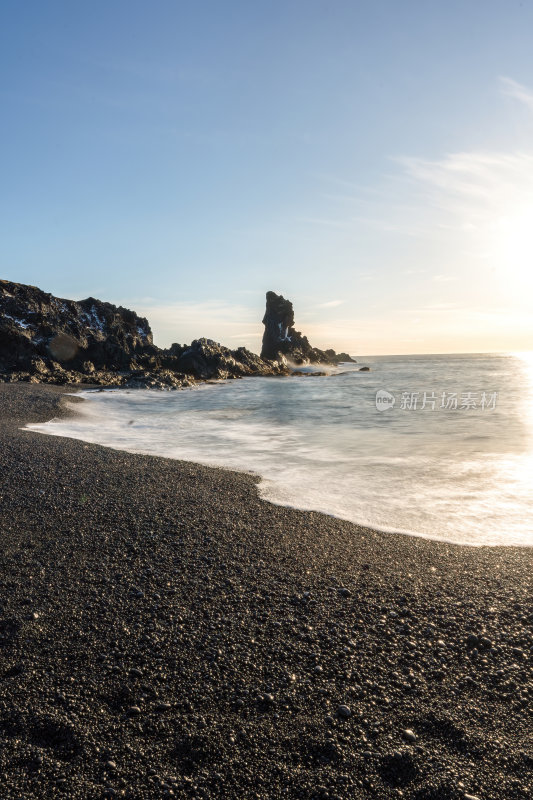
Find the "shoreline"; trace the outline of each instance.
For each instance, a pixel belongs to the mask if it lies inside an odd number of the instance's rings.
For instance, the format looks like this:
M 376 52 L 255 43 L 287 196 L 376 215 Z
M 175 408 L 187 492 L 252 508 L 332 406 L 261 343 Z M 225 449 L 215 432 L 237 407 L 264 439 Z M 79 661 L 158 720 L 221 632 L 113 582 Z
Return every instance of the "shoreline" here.
M 295 510 L 260 499 L 254 476 L 160 457 L 135 455 L 75 440 L 18 430 L 19 426 L 67 413 L 60 398 L 74 388 L 28 384 L 0 385 L 1 530 L 2 540 L 0 651 L 0 761 L 6 798 L 194 797 L 221 798 L 415 798 L 527 798 L 533 758 L 529 714 L 533 691 L 530 605 L 532 561 L 530 548 L 457 545 L 408 535 L 382 533 L 315 512 Z
M 154 453 L 148 449 L 142 450 L 129 449 L 114 445 L 59 433 L 48 433 L 37 428 L 23 428 L 44 435 L 53 435 L 62 438 L 82 441 L 125 453 L 167 459 L 214 469 L 221 469 L 232 473 L 251 476 L 255 481 L 259 498 L 265 502 L 295 511 L 318 513 L 378 534 L 395 535 L 410 537 L 461 547 L 488 548 L 501 547 L 532 548 L 533 544 L 505 544 L 464 540 L 455 540 L 444 536 L 387 526 L 378 527 L 363 520 L 350 519 L 350 517 L 319 507 L 307 507 L 265 495 L 261 485 L 263 481 L 268 482 L 269 478 L 256 471 L 251 467 L 211 463 L 207 460 L 203 461 L 192 458 L 176 458 L 170 455 Z M 80 396 L 83 392 L 100 394 L 106 392 L 131 394 L 140 391 L 154 391 L 149 389 L 135 389 L 124 387 L 101 387 L 94 385 L 86 385 L 80 388 L 76 386 L 71 387 L 71 392 L 67 386 L 61 387 L 61 395 L 67 397 L 78 397 L 78 403 L 89 398 Z M 59 417 L 67 419 L 76 415 L 75 409 L 68 409 L 60 403 L 59 408 Z M 190 390 L 207 385 L 225 384 L 224 379 L 201 382 L 194 387 L 186 387 Z M 57 414 L 54 419 L 40 420 L 37 425 L 44 425 L 57 419 Z M 280 378 L 288 376 L 274 376 Z

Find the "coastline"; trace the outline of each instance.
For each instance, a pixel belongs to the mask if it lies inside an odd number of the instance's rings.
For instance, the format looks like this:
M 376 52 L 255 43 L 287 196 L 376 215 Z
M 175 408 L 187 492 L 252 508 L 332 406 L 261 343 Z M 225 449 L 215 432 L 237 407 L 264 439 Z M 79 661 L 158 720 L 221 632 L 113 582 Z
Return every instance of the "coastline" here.
M 527 798 L 533 758 L 529 711 L 533 694 L 530 602 L 532 549 L 471 547 L 375 531 L 315 512 L 299 511 L 261 501 L 253 476 L 158 457 L 135 455 L 78 441 L 18 430 L 25 424 L 67 414 L 61 397 L 73 387 L 29 384 L 1 384 L 0 389 L 2 592 L 0 667 L 0 762 L 6 798 L 194 797 L 223 798 L 391 798 Z M 341 705 L 349 707 L 349 717 L 338 716 Z

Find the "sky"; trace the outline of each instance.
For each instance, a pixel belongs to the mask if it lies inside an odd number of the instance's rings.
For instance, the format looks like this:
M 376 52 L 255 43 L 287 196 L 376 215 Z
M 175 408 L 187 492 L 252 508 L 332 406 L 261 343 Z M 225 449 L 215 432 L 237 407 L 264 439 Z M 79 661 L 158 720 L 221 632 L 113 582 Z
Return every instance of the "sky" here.
M 149 319 L 159 346 L 206 336 L 228 345 L 260 350 L 265 291 L 272 290 L 293 300 L 297 326 L 317 346 L 362 354 L 533 351 L 533 2 L 529 0 L 379 0 L 215 0 L 113 0 L 73 3 L 69 0 L 3 0 L 0 11 L 0 276 L 74 299 L 93 296 L 135 309 Z

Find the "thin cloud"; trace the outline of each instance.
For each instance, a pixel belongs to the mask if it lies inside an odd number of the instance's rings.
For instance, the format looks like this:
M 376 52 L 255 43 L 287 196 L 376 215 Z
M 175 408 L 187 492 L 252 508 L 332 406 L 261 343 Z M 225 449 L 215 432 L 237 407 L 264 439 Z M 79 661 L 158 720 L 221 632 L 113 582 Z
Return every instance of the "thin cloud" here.
M 316 225 L 341 229 L 351 229 L 353 221 L 352 219 L 345 220 L 329 218 L 307 217 L 300 217 L 295 221 L 316 226 Z
M 431 161 L 412 157 L 398 159 L 410 179 L 423 193 L 422 200 L 436 211 L 446 212 L 449 216 L 444 222 L 442 218 L 434 221 L 433 227 L 442 231 L 455 230 L 464 234 L 482 238 L 486 236 L 487 226 L 493 225 L 507 216 L 510 210 L 533 203 L 533 154 L 524 152 L 464 152 L 447 155 L 440 159 Z
M 341 300 L 330 300 L 332 301 L 325 302 L 317 305 L 316 307 L 319 308 L 331 308 L 336 307 L 341 305 L 345 302 Z
M 523 85 L 512 79 L 505 77 L 500 78 L 501 89 L 502 93 L 520 102 L 528 108 L 528 109 L 533 110 L 533 92 Z
M 411 223 L 407 225 L 404 219 L 399 223 L 394 223 L 379 217 L 374 218 L 367 216 L 358 215 L 353 218 L 353 222 L 360 223 L 366 227 L 387 233 L 395 233 L 406 236 L 416 238 L 424 236 L 428 233 L 422 226 Z

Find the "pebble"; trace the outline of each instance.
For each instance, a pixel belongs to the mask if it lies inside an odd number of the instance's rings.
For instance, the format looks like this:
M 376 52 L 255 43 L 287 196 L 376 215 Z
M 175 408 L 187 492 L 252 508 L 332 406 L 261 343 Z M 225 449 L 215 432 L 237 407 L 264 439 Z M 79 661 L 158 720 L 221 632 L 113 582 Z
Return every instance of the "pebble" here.
M 72 523 L 72 549 L 82 545 L 81 555 L 61 561 L 63 544 L 50 526 L 43 562 L 44 580 L 36 573 L 33 602 L 16 605 L 18 594 L 29 590 L 24 581 L 7 573 L 2 590 L 0 648 L 8 666 L 24 657 L 25 681 L 4 680 L 0 708 L 5 716 L 10 694 L 32 700 L 19 711 L 24 736 L 3 736 L 0 796 L 24 797 L 39 780 L 53 795 L 101 797 L 105 787 L 117 797 L 164 796 L 157 782 L 177 795 L 209 800 L 222 795 L 229 779 L 236 797 L 315 797 L 319 781 L 328 798 L 393 797 L 436 796 L 439 792 L 467 800 L 480 800 L 470 792 L 477 784 L 482 798 L 526 798 L 527 731 L 512 727 L 532 693 L 525 660 L 533 654 L 526 603 L 520 616 L 512 612 L 511 591 L 522 597 L 525 581 L 518 567 L 518 555 L 493 557 L 491 549 L 452 551 L 446 544 L 417 545 L 402 536 L 391 550 L 391 570 L 383 562 L 380 542 L 387 554 L 388 539 L 366 532 L 360 550 L 376 556 L 376 568 L 358 581 L 358 557 L 344 569 L 344 551 L 305 550 L 315 539 L 313 516 L 265 507 L 262 524 L 279 551 L 279 529 L 286 515 L 303 543 L 306 563 L 280 564 L 258 568 L 257 554 L 270 551 L 268 539 L 255 546 L 256 508 L 248 482 L 243 492 L 244 513 L 214 507 L 213 530 L 220 529 L 207 551 L 215 559 L 200 582 L 195 569 L 204 547 L 202 536 L 207 515 L 204 494 L 183 510 L 170 473 L 185 474 L 187 492 L 196 490 L 196 467 L 164 463 L 170 509 L 159 508 L 158 487 L 146 462 L 125 501 L 124 519 L 109 462 L 138 458 L 93 447 L 81 460 L 83 471 L 96 457 L 114 493 L 91 502 L 98 511 L 81 523 L 84 541 Z M 177 594 L 161 612 L 128 594 L 146 560 L 153 560 L 161 587 L 172 585 Z M 436 723 L 451 721 L 466 744 L 485 730 L 489 739 L 479 742 L 479 764 L 458 753 L 455 741 L 427 736 L 421 721 L 440 703 Z M 403 575 L 405 564 L 423 564 L 438 551 L 439 566 L 454 563 L 452 571 L 443 569 L 442 596 L 426 591 L 423 577 Z M 79 616 L 79 634 L 60 643 L 57 675 L 53 673 L 56 638 L 71 624 L 73 609 L 60 607 L 66 579 L 73 586 L 74 610 Z M 31 634 L 30 614 L 39 608 L 43 589 L 39 626 L 51 617 L 53 625 L 38 642 L 42 653 L 16 639 Z M 79 669 L 72 684 L 68 657 L 80 646 L 87 654 L 87 671 Z M 57 737 L 58 746 L 36 746 L 30 728 L 34 715 L 44 734 Z M 289 759 L 279 746 L 289 727 L 304 740 Z M 3 773 L 21 756 L 29 761 L 39 751 L 34 764 L 45 763 L 41 771 L 9 770 L 7 782 Z M 421 733 L 392 726 L 393 712 L 384 708 L 386 699 L 401 710 L 400 722 L 414 723 Z M 227 574 L 233 578 L 232 597 L 224 597 L 219 560 L 228 556 Z M 162 512 L 152 544 L 141 530 L 146 517 Z M 485 620 L 482 608 L 494 592 L 500 623 Z M 261 691 L 277 699 L 254 715 L 254 700 Z M 169 747 L 176 751 L 177 782 L 167 776 Z M 308 769 L 310 754 L 334 756 L 325 766 Z M 102 535 L 114 513 L 118 513 L 117 536 Z M 68 759 L 81 743 L 74 785 Z M 324 568 L 332 562 L 342 573 L 332 585 Z M 55 787 L 55 774 L 68 767 L 67 786 Z M 310 599 L 306 607 L 288 602 L 295 591 Z M 139 545 L 135 561 L 130 561 L 128 543 L 130 534 Z M 495 657 L 480 640 L 490 636 L 500 650 Z M 218 664 L 202 664 L 217 648 L 224 651 Z M 212 480 L 219 489 L 232 481 L 227 473 Z M 138 583 L 154 603 L 153 583 Z M 124 574 L 104 583 L 102 576 L 120 569 Z M 338 536 L 352 556 L 347 534 L 337 531 Z M 486 567 L 497 564 L 493 588 Z M 145 770 L 153 764 L 158 780 L 149 779 Z M 355 603 L 344 603 L 339 587 L 348 587 L 346 597 Z M 312 581 L 312 594 L 302 593 L 306 580 Z M 70 511 L 58 523 L 70 527 Z M 43 437 L 55 453 L 57 440 Z M 468 655 L 479 646 L 478 663 Z M 273 534 L 266 522 L 274 514 Z M 11 617 L 17 624 L 11 642 Z M 435 685 L 445 675 L 446 687 Z
M 341 597 L 348 598 L 352 596 L 352 592 L 349 589 L 342 587 L 338 589 L 338 593 Z
M 350 708 L 346 705 L 340 705 L 337 710 L 337 713 L 339 717 L 347 719 L 347 718 L 351 717 L 352 713 Z

